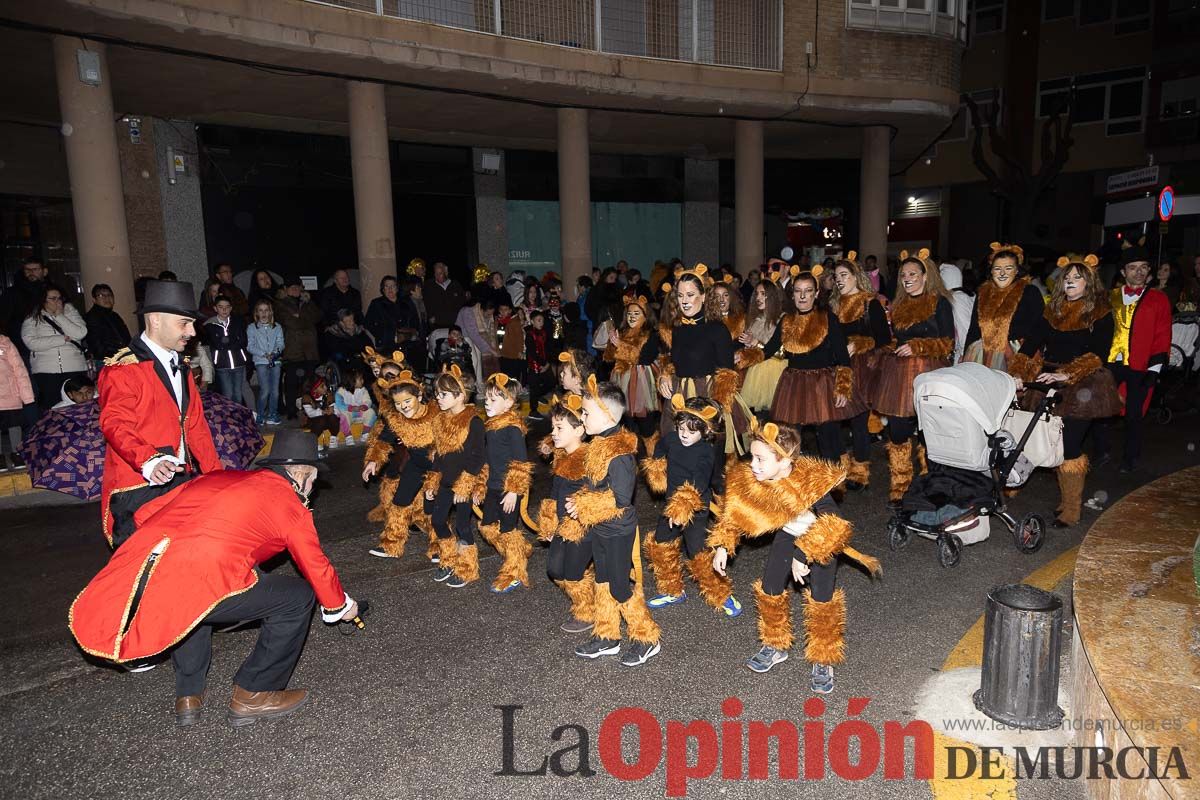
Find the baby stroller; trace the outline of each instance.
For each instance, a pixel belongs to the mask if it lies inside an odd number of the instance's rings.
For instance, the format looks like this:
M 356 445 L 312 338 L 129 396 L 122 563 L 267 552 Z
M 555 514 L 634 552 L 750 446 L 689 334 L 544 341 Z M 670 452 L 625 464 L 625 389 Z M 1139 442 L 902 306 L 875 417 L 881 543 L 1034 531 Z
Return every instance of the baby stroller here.
M 1171 345 L 1168 362 L 1154 391 L 1153 405 L 1159 424 L 1170 424 L 1178 408 L 1190 409 L 1196 404 L 1188 402 L 1188 394 L 1192 389 L 1191 385 L 1200 366 L 1200 313 L 1192 310 L 1174 314 L 1172 326 Z
M 950 568 L 959 562 L 964 543 L 956 531 L 975 519 L 999 518 L 1012 534 L 1016 548 L 1027 555 L 1036 552 L 1043 544 L 1046 528 L 1044 517 L 1032 512 L 1015 518 L 1008 510 L 1005 488 L 1022 484 L 1036 466 L 1052 467 L 1062 463 L 1061 420 L 1050 416 L 1049 410 L 1057 401 L 1056 393 L 1050 385 L 1025 384 L 1026 389 L 1045 393 L 1031 414 L 1015 407 L 1016 384 L 1009 375 L 975 363 L 965 363 L 919 375 L 914 382 L 914 400 L 931 470 L 912 483 L 899 509 L 888 522 L 888 541 L 892 551 L 906 547 L 914 534 L 936 542 L 939 564 Z M 1026 455 L 1024 451 L 1036 433 L 1039 452 Z M 920 513 L 950 509 L 950 514 Z

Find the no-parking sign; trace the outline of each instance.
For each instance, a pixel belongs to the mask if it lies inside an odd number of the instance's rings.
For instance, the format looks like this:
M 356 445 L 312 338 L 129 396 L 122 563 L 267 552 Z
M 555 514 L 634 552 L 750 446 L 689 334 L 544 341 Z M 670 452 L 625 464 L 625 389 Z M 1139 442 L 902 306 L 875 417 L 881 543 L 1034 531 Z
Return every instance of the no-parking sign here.
M 1173 186 L 1168 185 L 1161 190 L 1158 199 L 1157 210 L 1160 221 L 1167 222 L 1173 214 L 1175 202 Z

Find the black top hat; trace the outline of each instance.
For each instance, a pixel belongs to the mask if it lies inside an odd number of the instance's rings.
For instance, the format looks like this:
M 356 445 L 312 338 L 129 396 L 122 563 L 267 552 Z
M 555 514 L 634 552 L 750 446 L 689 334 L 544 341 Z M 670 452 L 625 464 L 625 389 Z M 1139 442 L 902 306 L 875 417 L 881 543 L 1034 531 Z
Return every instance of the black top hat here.
M 157 312 L 165 312 L 195 319 L 199 318 L 192 284 L 188 282 L 149 280 L 146 284 L 142 309 L 142 313 Z
M 300 465 L 317 467 L 321 471 L 325 471 L 328 465 L 318 460 L 317 438 L 310 433 L 297 429 L 281 429 L 275 433 L 269 454 L 255 462 L 259 466 L 279 466 Z
M 1145 240 L 1142 239 L 1132 244 L 1127 241 L 1120 254 L 1120 262 L 1122 267 L 1134 262 L 1149 262 L 1152 260 L 1149 250 L 1145 244 Z

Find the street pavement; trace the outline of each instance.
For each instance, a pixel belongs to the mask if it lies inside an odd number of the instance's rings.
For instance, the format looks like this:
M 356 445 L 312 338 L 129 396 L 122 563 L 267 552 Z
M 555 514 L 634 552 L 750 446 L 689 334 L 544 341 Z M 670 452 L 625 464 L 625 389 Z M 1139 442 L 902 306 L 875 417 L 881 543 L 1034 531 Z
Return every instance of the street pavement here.
M 983 611 L 988 588 L 1018 580 L 1080 542 L 1097 513 L 1085 510 L 1082 524 L 1065 531 L 1051 530 L 1041 552 L 1022 556 L 1001 524 L 993 525 L 991 540 L 965 550 L 958 568 L 940 568 L 932 543 L 921 540 L 894 554 L 886 546 L 886 458 L 881 444 L 875 447 L 871 488 L 847 497 L 842 509 L 856 525 L 855 547 L 882 558 L 885 575 L 876 581 L 845 561 L 837 578 L 848 599 L 847 658 L 823 714 L 804 703 L 811 697 L 801 645 L 768 675 L 754 675 L 743 664 L 758 648 L 751 583 L 762 574 L 766 543 L 745 545 L 731 567 L 736 593 L 747 611 L 735 620 L 716 615 L 693 593 L 685 604 L 654 612 L 663 630 L 662 653 L 640 668 L 624 668 L 614 658 L 588 663 L 571 655 L 581 637 L 562 634 L 567 598 L 544 577 L 545 549 L 537 546 L 529 568 L 535 586 L 499 597 L 487 591 L 500 559 L 483 544 L 482 581 L 457 591 L 435 582 L 415 533 L 403 559 L 383 560 L 367 555 L 380 528 L 364 520 L 378 493 L 360 483 L 361 447 L 336 452 L 313 506 L 323 544 L 352 596 L 372 603 L 366 630 L 349 637 L 315 619 L 292 685 L 312 690 L 311 703 L 291 718 L 234 730 L 223 720 L 233 674 L 255 640 L 254 629 L 216 635 L 204 720 L 189 730 L 173 726 L 173 675 L 169 663 L 145 674 L 128 674 L 85 660 L 66 631 L 67 609 L 76 594 L 107 559 L 96 504 L 0 510 L 0 582 L 5 588 L 8 623 L 0 634 L 0 775 L 4 796 L 18 798 L 357 798 L 662 797 L 667 790 L 666 747 L 658 767 L 642 780 L 621 781 L 611 775 L 600 752 L 601 722 L 619 707 L 641 707 L 667 731 L 669 721 L 707 720 L 720 731 L 726 697 L 742 701 L 741 721 L 823 722 L 826 739 L 847 718 L 847 698 L 870 698 L 855 714 L 880 732 L 887 721 L 909 722 L 918 690 Z M 928 798 L 929 783 L 912 778 L 911 759 L 904 780 L 884 780 L 882 766 L 861 782 L 835 777 L 827 765 L 824 779 L 780 780 L 774 756 L 768 780 L 724 779 L 720 765 L 709 779 L 689 781 L 686 796 L 699 798 L 802 797 Z M 1110 503 L 1150 479 L 1197 463 L 1200 417 L 1187 416 L 1166 427 L 1150 422 L 1144 466 L 1134 475 L 1117 475 L 1115 461 L 1088 476 L 1087 496 L 1104 489 Z M 535 771 L 546 754 L 575 745 L 583 729 L 591 776 L 495 775 L 504 768 L 503 714 L 497 706 L 512 706 L 511 771 Z M 1039 472 L 1010 504 L 1015 513 L 1038 509 L 1051 518 L 1057 495 L 1053 474 Z M 1019 783 L 1020 797 L 1067 799 L 1084 797 L 1080 782 L 1030 780 Z M 653 528 L 655 502 L 641 486 L 636 501 L 644 530 Z M 636 736 L 627 728 L 621 752 L 631 764 L 637 761 Z M 562 772 L 577 769 L 578 748 L 554 763 Z M 542 497 L 547 477 L 539 470 L 533 494 Z M 800 601 L 792 606 L 799 633 Z

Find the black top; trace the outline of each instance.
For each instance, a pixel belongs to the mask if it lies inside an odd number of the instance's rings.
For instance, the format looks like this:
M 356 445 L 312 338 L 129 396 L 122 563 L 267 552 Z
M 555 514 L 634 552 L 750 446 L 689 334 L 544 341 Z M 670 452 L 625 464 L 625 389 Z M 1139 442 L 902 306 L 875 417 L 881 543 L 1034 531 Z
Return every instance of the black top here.
M 107 358 L 122 348 L 129 345 L 131 337 L 124 320 L 114 310 L 97 305 L 93 305 L 84 316 L 87 327 L 87 345 L 93 358 Z
M 858 319 L 841 325 L 845 336 L 858 336 L 871 337 L 877 346 L 881 346 L 891 341 L 891 333 L 886 313 L 881 302 L 876 298 L 869 301 L 865 312 Z
M 524 435 L 518 427 L 512 424 L 496 430 L 487 430 L 485 435 L 487 463 L 489 467 L 487 489 L 503 490 L 509 464 L 514 461 L 527 461 L 527 453 Z
M 952 306 L 946 298 L 939 296 L 936 305 L 934 314 L 928 318 L 907 328 L 897 328 L 893 334 L 898 345 L 913 339 L 924 338 L 955 338 L 955 331 Z
M 839 321 L 832 312 L 814 308 L 808 313 L 825 314 L 828 322 L 828 333 L 821 343 L 807 353 L 797 354 L 784 351 L 788 362 L 788 367 L 792 369 L 807 370 L 850 365 L 850 361 L 845 333 Z M 784 316 L 776 327 L 774 334 L 764 347 L 764 357 L 769 358 L 781 351 L 783 330 L 788 317 L 801 314 L 797 311 Z
M 461 450 L 434 458 L 435 470 L 441 474 L 441 487 L 449 489 L 464 472 L 475 475 L 479 474 L 485 461 L 485 430 L 483 421 L 474 413 L 473 407 L 469 406 L 466 413 L 471 413 L 471 418 L 467 435 Z
M 717 467 L 719 461 L 713 444 L 702 439 L 691 446 L 684 446 L 680 440 L 676 429 L 671 429 L 660 438 L 655 447 L 653 454 L 654 458 L 666 457 L 667 469 L 667 487 L 666 492 L 669 496 L 686 482 L 690 482 L 700 494 L 706 505 L 711 501 L 715 481 L 720 471 Z
M 346 292 L 342 293 L 334 283 L 323 289 L 318 296 L 318 301 L 325 324 L 333 325 L 338 323 L 337 312 L 343 308 L 354 312 L 355 320 L 361 324 L 363 320 L 362 311 L 362 300 L 360 292 L 352 286 L 348 287 Z
M 247 329 L 245 319 L 233 313 L 228 319 L 228 325 L 222 325 L 219 318 L 215 316 L 206 321 L 202 327 L 204 341 L 210 346 L 213 365 L 218 369 L 232 369 L 243 368 L 247 362 Z
M 1008 340 L 1025 340 L 1043 318 L 1044 302 L 1041 292 L 1031 284 L 1027 284 L 1023 291 L 1009 325 Z M 973 307 L 970 324 L 964 346 L 968 346 L 982 337 L 979 321 L 979 300 L 978 295 Z
M 320 340 L 322 356 L 325 360 L 335 361 L 343 369 L 349 367 L 363 372 L 365 368 L 362 358 L 362 354 L 368 346 L 375 346 L 375 342 L 370 337 L 364 328 L 358 328 L 354 334 L 348 334 L 338 325 L 333 325 L 326 329 Z
M 585 479 L 585 487 L 594 490 L 610 489 L 614 496 L 616 506 L 621 510 L 620 516 L 595 526 L 588 531 L 599 536 L 614 537 L 634 534 L 637 528 L 637 518 L 633 503 L 636 480 L 636 467 L 635 454 L 631 453 L 613 458 L 609 463 L 608 472 L 602 481 L 595 483 L 589 478 Z M 622 430 L 619 426 L 614 426 L 593 438 L 594 442 L 618 433 Z
M 571 480 L 556 473 L 553 477 L 550 496 L 556 503 L 556 512 L 560 520 L 568 516 L 565 503 L 567 498 L 579 491 L 586 483 L 586 477 Z
M 723 322 L 703 320 L 693 325 L 678 325 L 673 328 L 670 358 L 678 377 L 698 379 L 713 375 L 719 368 L 734 369 L 734 345 L 728 329 Z M 643 348 L 643 357 L 649 348 Z M 652 335 L 651 339 L 657 339 L 657 335 Z
M 1045 364 L 1063 365 L 1089 352 L 1098 356 L 1102 362 L 1106 361 L 1111 347 L 1114 334 L 1114 318 L 1110 313 L 1095 322 L 1090 327 L 1074 331 L 1061 331 L 1054 328 L 1045 318 L 1041 317 L 1020 348 L 1020 353 L 1031 357 L 1041 350 Z
M 407 296 L 399 295 L 395 302 L 381 296 L 372 300 L 367 310 L 365 326 L 375 339 L 375 346 L 378 350 L 389 353 L 397 347 L 397 328 L 411 329 L 419 331 L 420 321 L 415 307 Z
M 421 488 L 426 473 L 434 468 L 430 446 L 416 447 L 405 445 L 386 423 L 379 439 L 393 446 L 392 452 L 385 470 L 385 477 L 400 478 L 392 502 L 397 505 L 407 506 L 413 502 Z M 407 456 L 401 469 L 395 471 L 392 466 L 398 458 L 402 458 L 406 452 Z

